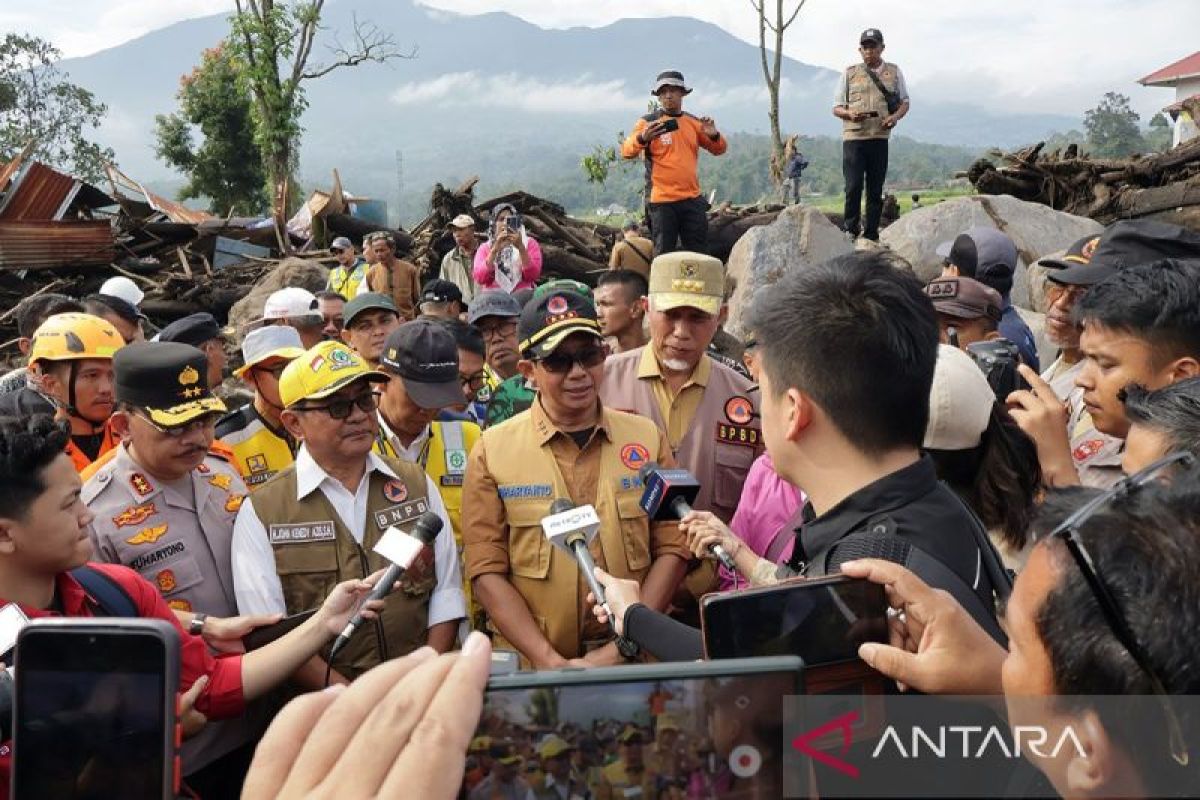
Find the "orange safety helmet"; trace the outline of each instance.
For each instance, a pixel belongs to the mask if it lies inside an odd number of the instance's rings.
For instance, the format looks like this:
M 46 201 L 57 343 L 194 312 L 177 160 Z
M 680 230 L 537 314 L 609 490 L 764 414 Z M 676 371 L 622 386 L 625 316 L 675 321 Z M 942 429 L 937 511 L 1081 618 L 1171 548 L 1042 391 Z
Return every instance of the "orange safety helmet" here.
M 111 359 L 117 350 L 125 344 L 124 339 L 112 324 L 102 318 L 89 314 L 72 312 L 52 315 L 34 332 L 28 358 L 30 365 L 42 360 L 51 361 L 64 361 L 88 359 Z

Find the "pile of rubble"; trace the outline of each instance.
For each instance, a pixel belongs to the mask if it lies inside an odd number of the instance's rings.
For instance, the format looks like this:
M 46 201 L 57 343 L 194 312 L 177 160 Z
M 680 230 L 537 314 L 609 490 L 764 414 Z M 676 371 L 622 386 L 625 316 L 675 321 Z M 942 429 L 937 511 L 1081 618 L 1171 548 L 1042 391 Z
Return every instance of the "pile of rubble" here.
M 981 194 L 1014 196 L 1019 199 L 1041 203 L 1057 210 L 1091 218 L 1103 224 L 1122 219 L 1153 216 L 1182 225 L 1200 228 L 1200 138 L 1161 154 L 1118 160 L 1092 158 L 1072 145 L 1061 151 L 1043 154 L 1044 142 L 1014 153 L 993 152 L 992 157 L 1001 162 L 1001 167 L 987 159 L 980 159 L 964 174 Z

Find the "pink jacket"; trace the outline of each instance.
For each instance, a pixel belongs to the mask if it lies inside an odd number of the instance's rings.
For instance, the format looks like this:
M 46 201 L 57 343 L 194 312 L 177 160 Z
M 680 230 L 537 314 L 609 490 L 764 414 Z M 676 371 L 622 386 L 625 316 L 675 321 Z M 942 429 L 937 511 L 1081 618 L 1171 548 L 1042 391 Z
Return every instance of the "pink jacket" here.
M 748 471 L 736 512 L 730 522 L 730 529 L 756 554 L 763 557 L 778 532 L 793 516 L 804 501 L 803 493 L 776 473 L 769 454 L 763 453 L 753 463 Z M 734 576 L 721 567 L 719 571 L 719 591 L 734 589 Z M 788 543 L 780 553 L 778 562 L 783 563 L 792 553 L 794 541 Z M 739 585 L 745 586 L 747 582 L 739 577 Z
M 473 267 L 473 277 L 480 290 L 491 290 L 500 288 L 496 282 L 495 269 L 487 263 L 491 247 L 491 242 L 485 242 L 476 250 Z M 521 279 L 514 287 L 512 291 L 529 288 L 533 288 L 537 279 L 541 275 L 543 261 L 540 245 L 532 236 L 527 236 L 525 242 L 529 260 L 528 266 L 523 269 Z

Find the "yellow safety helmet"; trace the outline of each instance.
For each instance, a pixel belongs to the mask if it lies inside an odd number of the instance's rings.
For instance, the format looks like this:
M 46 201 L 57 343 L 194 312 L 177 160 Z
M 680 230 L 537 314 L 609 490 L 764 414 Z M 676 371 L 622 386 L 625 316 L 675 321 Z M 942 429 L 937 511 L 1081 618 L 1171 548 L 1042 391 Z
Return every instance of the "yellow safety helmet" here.
M 52 315 L 34 333 L 30 348 L 29 363 L 33 364 L 40 360 L 55 361 L 64 361 L 88 359 L 111 359 L 117 350 L 124 346 L 124 339 L 112 324 L 102 318 L 89 314 L 72 312 Z

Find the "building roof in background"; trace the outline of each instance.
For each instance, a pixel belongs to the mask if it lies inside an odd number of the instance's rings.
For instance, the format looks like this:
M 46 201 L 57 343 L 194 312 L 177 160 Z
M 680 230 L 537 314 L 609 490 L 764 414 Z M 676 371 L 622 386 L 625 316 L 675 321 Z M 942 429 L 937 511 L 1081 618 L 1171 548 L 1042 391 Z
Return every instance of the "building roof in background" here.
M 1180 80 L 1193 77 L 1200 77 L 1200 51 L 1197 52 L 1165 67 L 1139 80 L 1138 83 L 1147 86 L 1172 86 Z

